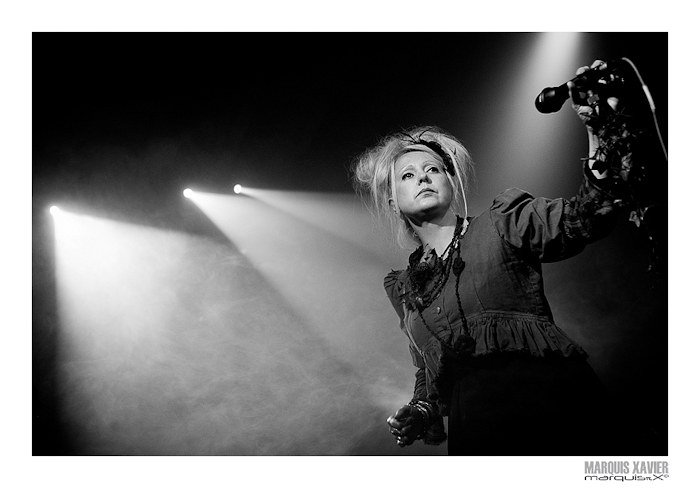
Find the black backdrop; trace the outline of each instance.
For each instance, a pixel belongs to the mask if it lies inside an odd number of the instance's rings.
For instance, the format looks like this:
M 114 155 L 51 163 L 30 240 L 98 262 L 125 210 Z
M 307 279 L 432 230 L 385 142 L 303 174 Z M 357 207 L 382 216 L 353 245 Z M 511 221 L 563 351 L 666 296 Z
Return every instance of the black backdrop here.
M 512 116 L 499 102 L 507 89 L 520 83 L 513 72 L 523 67 L 518 51 L 534 44 L 537 34 L 517 33 L 326 33 L 322 34 L 212 33 L 207 34 L 35 33 L 32 40 L 33 97 L 32 178 L 33 204 L 33 454 L 152 453 L 173 452 L 167 449 L 113 451 L 92 450 L 75 438 L 75 424 L 67 421 L 57 355 L 59 338 L 52 221 L 46 210 L 50 204 L 63 204 L 101 217 L 193 234 L 224 242 L 221 232 L 182 199 L 182 189 L 191 184 L 206 191 L 228 193 L 237 180 L 254 187 L 294 191 L 352 193 L 347 170 L 353 157 L 386 133 L 409 125 L 436 124 L 461 137 L 476 158 L 479 187 L 469 201 L 477 211 L 506 186 L 525 186 L 534 193 L 565 197 L 574 190 L 580 173 L 569 169 L 565 178 L 544 174 L 519 180 L 489 173 L 507 143 L 494 120 Z M 590 351 L 592 364 L 608 386 L 630 406 L 629 421 L 656 433 L 650 454 L 665 454 L 667 411 L 667 309 L 665 269 L 659 279 L 646 272 L 648 254 L 645 240 L 636 228 L 622 219 L 614 234 L 574 259 L 546 267 L 549 296 L 558 322 Z M 667 35 L 663 33 L 585 33 L 573 66 L 625 56 L 633 60 L 653 93 L 664 141 L 667 129 Z M 392 447 L 373 443 L 374 432 L 341 453 L 352 454 L 394 454 Z M 555 157 L 576 160 L 585 143 L 582 128 L 579 138 Z M 666 200 L 666 173 L 663 167 L 656 176 L 659 199 Z M 565 146 L 559 135 L 552 141 L 540 134 L 538 145 Z M 186 454 L 228 453 L 194 448 Z M 661 243 L 666 244 L 665 222 L 661 224 Z M 166 151 L 167 158 L 151 157 L 154 151 Z M 285 455 L 310 452 L 292 447 Z M 400 333 L 390 336 L 405 349 Z M 531 107 L 536 92 L 525 102 Z M 551 86 L 567 80 L 553 79 Z

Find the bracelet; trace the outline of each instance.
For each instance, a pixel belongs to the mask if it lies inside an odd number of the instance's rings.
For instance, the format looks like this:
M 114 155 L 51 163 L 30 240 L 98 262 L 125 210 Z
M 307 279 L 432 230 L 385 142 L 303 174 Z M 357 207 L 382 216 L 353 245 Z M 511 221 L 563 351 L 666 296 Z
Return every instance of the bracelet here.
M 426 433 L 428 429 L 435 421 L 437 417 L 435 410 L 433 405 L 426 401 L 422 400 L 415 399 L 410 401 L 407 405 L 416 408 L 422 416 L 424 425 L 423 431 L 418 435 L 418 439 L 424 438 Z
M 425 400 L 413 399 L 408 404 L 409 406 L 413 406 L 417 407 L 420 411 L 425 413 L 427 423 L 432 423 L 436 421 L 438 417 L 435 405 Z

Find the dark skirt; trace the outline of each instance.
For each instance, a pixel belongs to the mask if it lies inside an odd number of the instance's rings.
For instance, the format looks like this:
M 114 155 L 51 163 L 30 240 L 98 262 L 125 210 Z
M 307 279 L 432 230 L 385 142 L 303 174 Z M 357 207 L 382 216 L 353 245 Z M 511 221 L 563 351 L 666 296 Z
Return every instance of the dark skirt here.
M 460 367 L 449 372 L 451 389 L 447 399 L 442 395 L 449 409 L 448 432 L 448 455 L 512 456 L 623 455 L 630 440 L 623 420 L 602 383 L 583 357 L 568 358 L 560 357 L 541 358 L 522 353 L 498 353 L 470 360 L 468 367 Z

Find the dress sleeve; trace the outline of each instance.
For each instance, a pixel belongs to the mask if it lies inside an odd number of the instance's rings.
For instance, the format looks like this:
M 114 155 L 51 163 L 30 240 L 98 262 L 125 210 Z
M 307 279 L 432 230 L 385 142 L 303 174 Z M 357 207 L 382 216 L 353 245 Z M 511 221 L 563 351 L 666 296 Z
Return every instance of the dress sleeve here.
M 384 287 L 388 297 L 393 307 L 401 320 L 403 321 L 404 315 L 403 307 L 401 303 L 401 293 L 400 289 L 402 285 L 399 279 L 401 271 L 392 270 L 384 279 Z
M 425 444 L 432 445 L 438 445 L 444 442 L 447 437 L 438 405 L 428 398 L 426 367 L 422 357 L 412 341 L 408 344 L 414 366 L 418 368 L 415 374 L 415 379 L 413 399 L 430 402 L 437 413 L 432 424 L 428 425 L 422 439 Z M 384 280 L 385 289 L 390 300 L 400 319 L 400 326 L 404 333 L 408 336 L 408 332 L 404 322 L 405 316 L 401 298 L 402 292 L 402 273 L 399 271 L 391 271 Z
M 426 378 L 425 367 L 417 369 L 415 376 L 416 382 L 415 380 L 413 399 L 416 400 L 428 400 L 428 395 L 426 383 Z
M 384 285 L 387 295 L 399 318 L 399 326 L 406 336 L 410 339 L 404 320 L 405 318 L 401 295 L 402 295 L 401 287 L 403 286 L 401 276 L 403 275 L 401 271 L 392 271 L 384 278 Z M 425 367 L 424 361 L 420 353 L 413 343 L 409 341 L 409 350 L 412 360 L 413 365 L 420 369 Z
M 426 430 L 423 439 L 424 443 L 430 445 L 438 445 L 442 443 L 447 439 L 447 435 L 445 431 L 440 408 L 434 400 L 429 397 L 426 385 L 426 375 L 425 368 L 420 368 L 416 373 L 416 379 L 414 391 L 413 400 L 420 400 L 428 402 L 431 406 L 434 415 L 432 423 L 426 426 Z
M 529 194 L 516 188 L 508 189 L 496 198 L 490 210 L 490 215 L 495 228 L 501 237 L 515 248 L 543 262 L 559 261 L 578 254 L 588 244 L 608 235 L 614 227 L 618 213 L 614 210 L 613 199 L 610 194 L 591 184 L 585 177 L 577 195 L 569 200 L 561 198 L 557 199 L 535 198 Z

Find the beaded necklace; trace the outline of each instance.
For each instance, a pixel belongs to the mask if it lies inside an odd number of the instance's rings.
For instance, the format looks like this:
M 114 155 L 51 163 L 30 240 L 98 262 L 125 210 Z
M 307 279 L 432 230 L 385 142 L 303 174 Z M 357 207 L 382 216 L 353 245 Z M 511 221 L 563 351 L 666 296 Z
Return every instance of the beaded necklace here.
M 458 215 L 453 238 L 439 258 L 434 249 L 430 251 L 426 260 L 421 260 L 424 254 L 422 245 L 410 256 L 408 268 L 409 300 L 417 305 L 417 309 L 427 308 L 441 292 L 447 281 L 454 257 L 455 251 L 459 246 L 459 240 L 463 226 L 463 219 Z M 432 279 L 432 286 L 427 285 Z
M 439 341 L 442 346 L 460 355 L 471 354 L 474 350 L 475 342 L 467 333 L 467 321 L 463 309 L 459 293 L 459 278 L 466 265 L 461 257 L 460 239 L 467 230 L 464 219 L 458 216 L 453 239 L 439 258 L 433 249 L 426 261 L 420 261 L 423 254 L 423 246 L 419 247 L 409 258 L 409 265 L 407 270 L 409 291 L 408 298 L 409 307 L 414 304 L 417 312 L 428 332 Z M 461 320 L 465 334 L 461 334 L 454 342 L 454 346 L 450 345 L 454 336 L 454 331 L 450 324 L 450 338 L 449 342 L 442 339 L 427 323 L 423 315 L 423 310 L 430 306 L 443 290 L 448 280 L 450 271 L 455 274 L 455 292 Z M 432 277 L 433 285 L 425 289 Z

